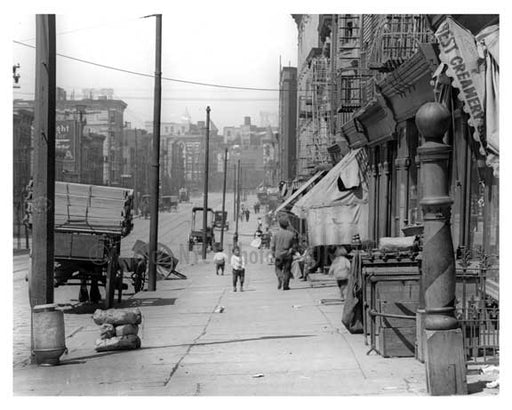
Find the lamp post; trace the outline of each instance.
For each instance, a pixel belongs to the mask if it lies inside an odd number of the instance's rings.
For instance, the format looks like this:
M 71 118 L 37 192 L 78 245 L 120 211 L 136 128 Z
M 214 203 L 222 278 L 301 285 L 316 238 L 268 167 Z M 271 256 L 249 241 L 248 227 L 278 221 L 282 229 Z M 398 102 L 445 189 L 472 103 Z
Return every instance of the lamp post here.
M 428 392 L 432 395 L 446 395 L 467 394 L 465 358 L 462 333 L 455 315 L 455 261 L 450 227 L 451 207 L 452 201 L 449 196 L 448 183 L 449 161 L 451 153 L 451 147 L 443 143 L 442 139 L 451 121 L 451 114 L 442 104 L 429 102 L 423 105 L 416 114 L 416 124 L 425 141 L 418 149 L 423 190 L 423 196 L 420 202 L 423 214 L 424 228 L 424 236 L 422 266 L 422 296 L 425 304 L 424 337 L 425 358 Z

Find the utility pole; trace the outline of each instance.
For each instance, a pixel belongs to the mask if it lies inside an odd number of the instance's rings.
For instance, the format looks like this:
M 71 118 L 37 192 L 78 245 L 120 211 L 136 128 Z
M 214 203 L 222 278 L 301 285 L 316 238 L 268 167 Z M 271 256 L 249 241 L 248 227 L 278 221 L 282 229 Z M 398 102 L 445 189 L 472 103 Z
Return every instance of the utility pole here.
M 220 237 L 220 243 L 221 249 L 223 249 L 224 231 L 224 226 L 226 222 L 226 219 L 224 215 L 225 211 L 225 204 L 226 190 L 227 168 L 227 160 L 228 150 L 229 149 L 225 148 L 224 163 L 224 173 L 223 184 L 222 215 L 222 227 Z
M 153 140 L 151 175 L 150 227 L 149 252 L 148 291 L 156 291 L 156 261 L 157 255 L 158 233 L 159 177 L 160 134 L 161 110 L 161 57 L 162 41 L 161 37 L 162 31 L 162 14 L 156 14 L 156 42 L 155 73 L 154 96 Z
M 241 174 L 240 159 L 238 159 L 237 164 L 237 185 L 236 189 L 237 193 L 236 198 L 236 224 L 235 233 L 233 239 L 234 246 L 238 246 L 238 233 L 240 206 L 240 180 Z
M 203 224 L 202 255 L 202 259 L 205 260 L 207 252 L 207 240 L 208 206 L 208 185 L 209 163 L 209 134 L 210 112 L 210 108 L 211 107 L 207 106 L 206 111 L 206 131 L 205 154 L 204 183 L 203 208 Z
M 237 219 L 236 211 L 237 195 L 237 165 L 235 164 L 233 164 L 233 213 L 234 221 L 238 220 Z
M 134 161 L 134 174 L 133 181 L 135 194 L 134 195 L 135 200 L 134 207 L 138 215 L 139 204 L 138 189 L 138 153 L 137 128 L 135 128 L 134 133 L 135 154 Z
M 29 284 L 31 308 L 38 305 L 53 303 L 54 297 L 53 275 L 54 271 L 54 211 L 55 187 L 55 133 L 56 55 L 55 15 L 46 15 L 38 14 L 36 18 L 36 71 L 34 133 L 33 193 L 32 214 L 32 252 L 31 271 Z

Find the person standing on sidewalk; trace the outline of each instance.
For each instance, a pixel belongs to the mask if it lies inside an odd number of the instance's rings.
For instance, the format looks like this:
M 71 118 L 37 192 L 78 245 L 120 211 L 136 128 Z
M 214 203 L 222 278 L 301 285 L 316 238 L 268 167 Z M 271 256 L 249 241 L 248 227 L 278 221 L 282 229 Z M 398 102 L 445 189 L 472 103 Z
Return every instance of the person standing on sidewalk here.
M 280 229 L 276 234 L 272 236 L 271 243 L 271 249 L 272 255 L 275 261 L 275 272 L 278 279 L 278 289 L 289 290 L 289 283 L 291 272 L 292 254 L 293 256 L 294 247 L 296 243 L 296 236 L 292 231 L 288 230 L 289 222 L 286 217 L 281 217 L 279 220 Z
M 329 275 L 333 275 L 337 282 L 340 292 L 341 300 L 344 302 L 347 296 L 347 289 L 348 281 L 350 274 L 351 264 L 347 257 L 347 249 L 343 246 L 339 246 L 335 253 L 335 257 L 329 269 Z
M 236 288 L 238 280 L 240 281 L 240 291 L 243 292 L 243 287 L 245 272 L 245 263 L 244 259 L 240 254 L 240 249 L 237 245 L 233 249 L 233 254 L 231 258 L 231 262 L 230 263 L 232 267 L 233 281 L 233 291 L 236 292 L 238 288 Z
M 221 275 L 224 275 L 225 265 L 228 258 L 226 254 L 224 253 L 222 248 L 219 248 L 217 252 L 215 253 L 213 257 L 213 261 L 215 265 L 216 274 L 219 275 L 219 271 L 220 269 Z

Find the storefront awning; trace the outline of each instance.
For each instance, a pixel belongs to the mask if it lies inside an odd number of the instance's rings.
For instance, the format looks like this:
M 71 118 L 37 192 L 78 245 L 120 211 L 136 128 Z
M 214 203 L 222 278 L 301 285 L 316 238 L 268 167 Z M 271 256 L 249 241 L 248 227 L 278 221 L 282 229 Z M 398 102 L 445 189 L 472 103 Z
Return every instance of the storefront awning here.
M 349 244 L 353 234 L 359 234 L 362 240 L 366 240 L 368 233 L 368 191 L 364 171 L 367 161 L 364 149 L 358 149 L 350 152 L 319 182 L 305 195 L 296 202 L 290 211 L 300 217 L 307 219 L 309 244 L 312 246 L 342 244 Z
M 275 213 L 281 212 L 291 208 L 296 202 L 298 200 L 314 186 L 326 173 L 326 171 L 320 171 L 299 187 L 301 188 L 296 191 L 288 198 L 276 209 Z

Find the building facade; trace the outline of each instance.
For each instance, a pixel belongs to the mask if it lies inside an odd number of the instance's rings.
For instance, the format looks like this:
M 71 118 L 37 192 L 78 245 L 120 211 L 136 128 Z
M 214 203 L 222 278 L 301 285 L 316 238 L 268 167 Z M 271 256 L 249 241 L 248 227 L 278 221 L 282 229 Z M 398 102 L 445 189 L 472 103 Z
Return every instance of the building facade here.
M 353 38 L 351 47 L 360 51 L 351 55 L 353 66 L 358 68 L 357 78 L 350 77 L 353 86 L 349 87 L 342 70 L 338 75 L 337 115 L 334 128 L 347 139 L 351 148 L 365 147 L 368 158 L 369 210 L 369 237 L 375 241 L 384 236 L 402 236 L 404 228 L 423 224 L 421 209 L 422 188 L 417 151 L 422 142 L 415 124 L 416 111 L 426 102 L 438 101 L 444 104 L 452 114 L 452 124 L 446 136 L 446 142 L 453 147 L 450 162 L 450 194 L 454 201 L 452 209 L 452 234 L 455 248 L 459 255 L 461 249 L 483 250 L 489 254 L 497 254 L 499 246 L 498 175 L 486 161 L 490 151 L 481 150 L 482 142 L 475 142 L 473 123 L 458 89 L 454 87 L 441 58 L 442 45 L 436 37 L 436 31 L 447 18 L 453 20 L 465 39 L 454 37 L 454 42 L 470 41 L 484 26 L 496 20 L 496 16 L 488 16 L 470 36 L 465 25 L 471 26 L 474 22 L 471 17 L 438 17 L 439 23 L 433 26 L 430 15 L 346 15 L 334 17 L 339 24 L 333 26 L 332 37 L 338 39 L 338 52 L 343 49 L 341 43 L 347 32 L 347 21 L 353 21 L 352 30 L 359 25 L 359 40 Z

